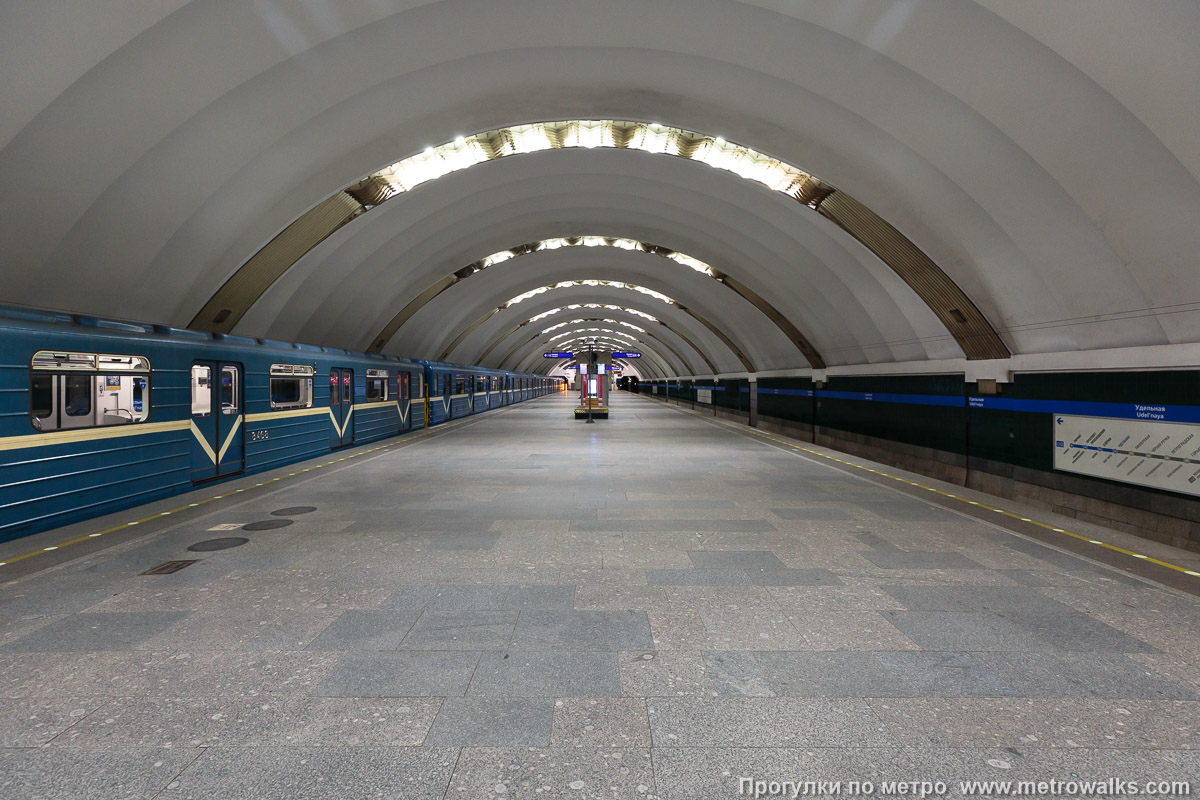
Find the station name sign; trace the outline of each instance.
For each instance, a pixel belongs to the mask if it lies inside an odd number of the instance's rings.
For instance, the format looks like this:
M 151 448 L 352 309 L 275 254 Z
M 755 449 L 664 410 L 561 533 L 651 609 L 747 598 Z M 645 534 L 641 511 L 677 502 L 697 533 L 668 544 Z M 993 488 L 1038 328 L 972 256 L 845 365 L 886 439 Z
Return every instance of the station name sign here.
M 561 359 L 572 358 L 574 354 L 569 352 L 546 352 L 542 354 L 544 358 L 548 358 Z
M 613 352 L 610 354 L 612 358 L 641 358 L 641 352 Z

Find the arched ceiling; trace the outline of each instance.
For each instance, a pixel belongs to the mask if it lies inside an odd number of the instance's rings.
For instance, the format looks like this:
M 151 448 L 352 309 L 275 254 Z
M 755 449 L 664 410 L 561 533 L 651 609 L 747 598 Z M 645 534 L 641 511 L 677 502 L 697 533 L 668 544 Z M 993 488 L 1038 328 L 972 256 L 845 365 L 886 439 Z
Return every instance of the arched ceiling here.
M 910 0 L 869 3 L 736 2 L 732 0 L 564 2 L 324 0 L 227 3 L 214 0 L 134 0 L 114 4 L 47 0 L 0 7 L 0 231 L 0 301 L 335 345 L 425 358 L 518 363 L 544 345 L 524 323 L 537 313 L 572 304 L 605 303 L 659 316 L 645 369 L 700 374 L 1017 357 L 1116 348 L 1192 348 L 1200 339 L 1200 167 L 1199 4 L 1113 0 Z M 697 148 L 739 144 L 804 176 L 785 193 L 701 161 L 626 148 L 563 148 L 483 161 L 377 203 L 362 179 L 456 138 L 552 120 L 624 120 L 683 129 Z M 472 273 L 466 269 L 492 254 L 542 240 L 578 236 L 629 238 L 705 262 L 727 278 L 725 284 L 646 249 L 568 248 L 539 251 Z M 279 274 L 222 323 L 203 313 L 257 255 Z M 498 311 L 507 299 L 540 286 L 585 278 L 646 286 L 678 301 L 674 306 L 604 286 L 563 287 Z M 565 315 L 637 321 L 636 314 L 607 312 Z M 263 250 L 283 240 L 290 251 Z

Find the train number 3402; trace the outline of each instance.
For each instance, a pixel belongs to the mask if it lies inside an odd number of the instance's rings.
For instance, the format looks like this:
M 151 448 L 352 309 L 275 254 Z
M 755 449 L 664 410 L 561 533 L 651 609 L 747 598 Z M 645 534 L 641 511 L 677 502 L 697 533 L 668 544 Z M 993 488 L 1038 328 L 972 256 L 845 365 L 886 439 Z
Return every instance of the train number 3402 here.
M 259 430 L 250 431 L 250 441 L 254 442 L 267 440 L 269 437 L 269 430 L 263 429 Z

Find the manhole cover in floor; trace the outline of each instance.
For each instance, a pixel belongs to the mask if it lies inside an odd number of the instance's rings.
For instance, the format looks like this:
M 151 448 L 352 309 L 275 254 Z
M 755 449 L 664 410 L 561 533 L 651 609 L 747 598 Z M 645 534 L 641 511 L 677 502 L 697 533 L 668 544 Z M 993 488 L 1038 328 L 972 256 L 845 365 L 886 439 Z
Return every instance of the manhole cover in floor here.
M 306 514 L 316 511 L 316 507 L 308 506 L 296 506 L 275 510 L 270 513 L 274 516 L 285 517 Z
M 232 548 L 245 544 L 249 541 L 246 537 L 224 537 L 198 542 L 186 548 L 190 551 L 202 552 L 205 551 L 214 551 Z
M 293 524 L 293 520 L 287 519 L 275 519 L 253 522 L 242 526 L 243 530 L 252 531 L 259 531 L 277 529 Z

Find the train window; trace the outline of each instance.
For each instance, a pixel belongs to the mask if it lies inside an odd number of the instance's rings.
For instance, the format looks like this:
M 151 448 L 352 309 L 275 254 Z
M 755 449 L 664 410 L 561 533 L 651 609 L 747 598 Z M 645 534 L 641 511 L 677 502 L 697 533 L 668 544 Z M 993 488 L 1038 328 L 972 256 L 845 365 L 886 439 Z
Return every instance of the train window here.
M 400 400 L 405 401 L 410 400 L 410 375 L 407 373 L 399 373 L 397 380 L 397 386 Z
M 54 413 L 53 394 L 53 376 L 43 374 L 33 376 L 31 383 L 31 415 L 36 420 L 46 420 Z
M 273 364 L 270 371 L 270 407 L 274 410 L 280 410 L 312 407 L 313 401 L 313 378 L 315 371 L 311 366 L 297 365 Z M 331 392 L 331 404 L 337 393 Z
M 135 415 L 136 421 L 140 421 L 148 416 L 149 402 L 149 388 L 148 379 L 143 377 L 131 377 L 132 385 L 132 407 L 131 411 Z
M 191 369 L 191 412 L 193 416 L 207 417 L 211 412 L 211 388 L 212 372 L 211 367 L 203 365 L 193 365 Z
M 57 370 L 96 370 L 96 356 L 92 354 L 45 351 L 39 351 L 34 356 L 32 362 L 32 368 L 36 370 L 46 369 Z
M 149 377 L 133 375 L 105 374 L 94 376 L 95 395 L 99 402 L 96 411 L 96 424 L 104 425 L 117 424 L 126 424 L 145 421 L 149 414 Z M 68 382 L 72 379 L 88 380 L 85 376 L 73 375 L 67 377 Z M 67 414 L 71 413 L 71 404 L 69 398 L 64 404 Z M 78 416 L 86 416 L 90 414 L 90 401 L 89 410 L 83 412 Z
M 221 415 L 237 415 L 240 411 L 239 369 L 231 365 L 222 366 L 220 393 Z
M 329 381 L 330 385 L 330 398 L 329 400 L 330 406 L 340 406 L 340 399 L 341 395 L 340 390 L 340 377 L 339 370 L 333 369 L 330 373 Z
M 82 375 L 63 376 L 64 389 L 63 393 L 64 403 L 64 410 L 67 416 L 76 417 L 89 416 L 92 412 L 92 405 L 91 394 L 93 381 L 90 376 Z
M 476 392 L 485 392 L 487 389 L 487 383 L 486 385 L 487 378 L 484 376 L 477 376 L 476 381 Z
M 149 372 L 149 360 L 139 356 L 118 356 L 100 354 L 98 358 L 98 365 L 100 370 L 115 371 L 113 370 Z
M 384 370 L 368 369 L 366 380 L 366 402 L 373 402 L 386 401 L 388 398 L 388 372 Z
M 460 395 L 465 393 L 464 377 L 460 374 L 456 374 L 454 377 L 454 395 Z
M 104 355 L 50 351 L 38 351 L 31 360 L 31 421 L 35 430 L 48 431 L 142 422 L 149 417 L 150 363 L 145 357 Z M 118 370 L 125 374 L 96 374 L 99 368 L 107 372 Z

